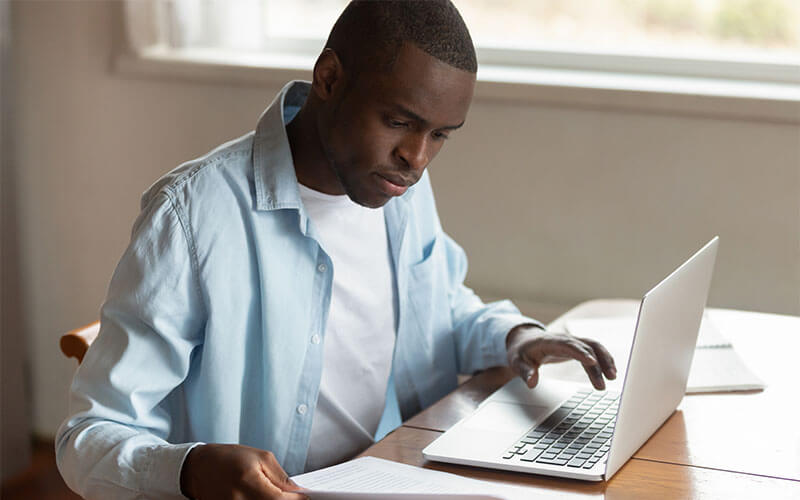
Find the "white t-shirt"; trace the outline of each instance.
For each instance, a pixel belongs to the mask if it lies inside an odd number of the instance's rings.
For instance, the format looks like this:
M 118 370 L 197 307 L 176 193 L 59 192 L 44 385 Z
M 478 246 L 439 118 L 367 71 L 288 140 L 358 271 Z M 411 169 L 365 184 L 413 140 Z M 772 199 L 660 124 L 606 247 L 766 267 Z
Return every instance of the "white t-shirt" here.
M 333 266 L 333 280 L 331 302 L 325 330 L 322 377 L 318 400 L 312 424 L 310 445 L 305 470 L 315 470 L 350 458 L 371 444 L 382 415 L 394 349 L 396 327 L 393 273 L 383 209 L 370 209 L 354 203 L 345 195 L 337 196 L 325 194 L 300 185 L 300 196 L 323 249 L 330 256 Z

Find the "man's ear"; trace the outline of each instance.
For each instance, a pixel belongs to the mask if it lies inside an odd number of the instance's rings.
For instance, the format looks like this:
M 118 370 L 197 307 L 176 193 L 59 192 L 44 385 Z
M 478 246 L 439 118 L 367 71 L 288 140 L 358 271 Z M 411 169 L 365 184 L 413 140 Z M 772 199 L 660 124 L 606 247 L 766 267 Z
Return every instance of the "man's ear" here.
M 321 100 L 326 101 L 339 92 L 343 86 L 345 77 L 344 70 L 340 60 L 335 51 L 329 48 L 325 48 L 316 61 L 313 71 L 312 89 Z

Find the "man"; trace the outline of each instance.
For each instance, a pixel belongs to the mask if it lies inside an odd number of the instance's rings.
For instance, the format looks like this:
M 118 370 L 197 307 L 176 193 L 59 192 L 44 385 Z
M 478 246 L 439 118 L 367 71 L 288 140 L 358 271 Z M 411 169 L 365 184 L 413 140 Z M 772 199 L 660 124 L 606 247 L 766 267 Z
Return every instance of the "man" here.
M 603 377 L 615 378 L 613 360 L 599 343 L 544 331 L 540 323 L 522 316 L 510 302 L 484 304 L 463 283 L 467 265 L 462 251 L 441 229 L 425 169 L 451 133 L 463 126 L 473 92 L 477 67 L 472 42 L 460 16 L 449 1 L 360 1 L 351 3 L 339 18 L 314 68 L 312 83 L 290 82 L 261 117 L 256 130 L 170 172 L 145 192 L 130 244 L 115 272 L 102 313 L 101 331 L 75 376 L 69 417 L 58 432 L 58 465 L 68 485 L 88 498 L 301 498 L 287 476 L 349 459 L 408 417 L 444 396 L 456 386 L 456 375 L 508 362 L 533 388 L 541 363 L 574 358 L 581 362 L 595 387 L 604 388 Z

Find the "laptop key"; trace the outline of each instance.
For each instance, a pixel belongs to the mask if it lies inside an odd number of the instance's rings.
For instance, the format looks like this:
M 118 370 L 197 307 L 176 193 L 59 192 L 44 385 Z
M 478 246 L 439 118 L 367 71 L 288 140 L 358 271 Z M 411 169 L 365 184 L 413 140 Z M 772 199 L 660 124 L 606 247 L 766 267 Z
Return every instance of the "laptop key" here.
M 574 458 L 568 462 L 566 466 L 573 467 L 580 467 L 584 465 L 586 461 L 585 459 L 575 458 Z
M 527 453 L 519 457 L 521 461 L 532 462 L 541 455 L 543 450 L 534 449 L 530 449 Z
M 569 461 L 568 459 L 564 458 L 563 459 L 559 458 L 545 459 L 547 458 L 540 458 L 536 460 L 536 463 L 550 464 L 555 465 L 564 465 L 568 463 Z

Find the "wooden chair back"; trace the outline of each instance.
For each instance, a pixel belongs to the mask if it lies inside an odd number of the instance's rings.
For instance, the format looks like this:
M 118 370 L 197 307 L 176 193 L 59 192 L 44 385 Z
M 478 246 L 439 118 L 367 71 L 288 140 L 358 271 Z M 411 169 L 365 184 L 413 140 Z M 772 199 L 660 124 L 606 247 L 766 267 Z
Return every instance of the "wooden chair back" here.
M 99 333 L 100 324 L 99 320 L 82 327 L 69 331 L 60 338 L 60 347 L 64 355 L 68 357 L 75 357 L 80 364 L 86 352 Z

